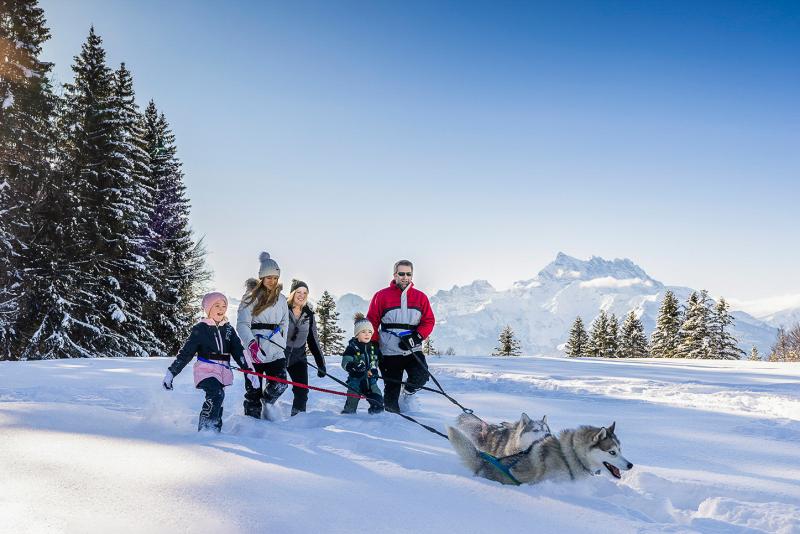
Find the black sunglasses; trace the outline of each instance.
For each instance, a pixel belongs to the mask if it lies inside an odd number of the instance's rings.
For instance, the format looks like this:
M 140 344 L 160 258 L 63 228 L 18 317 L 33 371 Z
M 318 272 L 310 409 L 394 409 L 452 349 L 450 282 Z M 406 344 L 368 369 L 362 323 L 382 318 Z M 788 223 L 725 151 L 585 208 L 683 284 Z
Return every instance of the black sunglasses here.
M 412 272 L 397 272 L 396 275 L 402 277 L 412 277 Z

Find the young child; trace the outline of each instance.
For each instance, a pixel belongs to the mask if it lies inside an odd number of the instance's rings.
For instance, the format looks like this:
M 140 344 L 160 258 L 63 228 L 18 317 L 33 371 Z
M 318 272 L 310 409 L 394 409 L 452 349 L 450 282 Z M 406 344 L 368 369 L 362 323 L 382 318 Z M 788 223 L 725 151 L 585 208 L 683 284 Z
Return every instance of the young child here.
M 366 396 L 370 406 L 368 410 L 370 414 L 383 412 L 383 398 L 378 383 L 378 367 L 380 356 L 380 352 L 376 344 L 370 342 L 374 331 L 371 323 L 360 313 L 356 313 L 354 317 L 354 334 L 343 354 L 342 361 L 342 366 L 348 373 L 347 384 L 351 392 L 357 392 Z M 355 413 L 360 399 L 355 397 L 348 397 L 341 413 L 346 414 Z
M 205 295 L 202 300 L 202 307 L 207 317 L 192 327 L 190 335 L 173 363 L 168 369 L 163 381 L 164 389 L 173 390 L 173 380 L 196 355 L 208 360 L 229 364 L 231 355 L 242 369 L 250 369 L 244 357 L 244 349 L 236 332 L 225 315 L 228 304 L 227 298 L 222 293 L 214 292 Z M 233 374 L 231 370 L 221 365 L 196 361 L 193 370 L 195 387 L 204 390 L 206 397 L 199 416 L 198 431 L 207 430 L 221 431 L 224 393 L 224 387 L 233 384 Z M 258 378 L 253 375 L 247 375 L 248 379 L 258 384 Z

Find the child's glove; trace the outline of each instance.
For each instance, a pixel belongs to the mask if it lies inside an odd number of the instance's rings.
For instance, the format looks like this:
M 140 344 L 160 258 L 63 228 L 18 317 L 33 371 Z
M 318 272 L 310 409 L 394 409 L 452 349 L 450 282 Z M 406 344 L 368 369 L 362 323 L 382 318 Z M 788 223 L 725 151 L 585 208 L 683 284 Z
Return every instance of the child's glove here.
M 351 362 L 346 366 L 349 373 L 355 376 L 362 376 L 366 371 L 367 366 L 363 360 L 359 360 L 358 362 Z
M 317 368 L 317 376 L 320 378 L 322 378 L 326 376 L 327 374 L 326 368 L 324 365 Z
M 167 390 L 172 390 L 173 388 L 173 382 L 174 376 L 170 370 L 168 369 L 166 373 L 162 382 L 163 387 Z
M 248 373 L 246 376 L 253 388 L 258 389 L 260 388 L 260 384 L 259 377 L 253 374 Z
M 259 351 L 260 349 L 258 341 L 255 339 L 248 344 L 248 350 L 250 354 L 252 363 L 262 363 L 259 357 Z

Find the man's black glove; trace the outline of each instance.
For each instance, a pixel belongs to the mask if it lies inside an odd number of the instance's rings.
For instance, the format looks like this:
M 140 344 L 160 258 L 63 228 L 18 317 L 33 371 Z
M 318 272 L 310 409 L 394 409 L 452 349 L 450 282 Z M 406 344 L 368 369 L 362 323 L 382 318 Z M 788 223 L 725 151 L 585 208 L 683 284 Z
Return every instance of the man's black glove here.
M 417 331 L 404 335 L 400 335 L 399 349 L 406 351 L 411 351 L 422 343 L 423 339 L 421 335 Z
M 363 376 L 366 372 L 367 368 L 366 363 L 362 360 L 354 361 L 347 364 L 346 369 L 349 373 L 355 376 Z
M 317 368 L 317 375 L 320 379 L 321 378 L 325 377 L 327 373 L 326 371 L 326 367 L 325 366 L 321 366 Z

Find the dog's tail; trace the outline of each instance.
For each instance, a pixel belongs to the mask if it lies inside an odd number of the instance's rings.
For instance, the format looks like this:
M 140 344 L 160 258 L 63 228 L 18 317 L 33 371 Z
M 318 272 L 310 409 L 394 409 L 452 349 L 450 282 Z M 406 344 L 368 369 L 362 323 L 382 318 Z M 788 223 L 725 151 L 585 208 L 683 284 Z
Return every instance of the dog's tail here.
M 473 474 L 477 474 L 486 462 L 479 456 L 479 452 L 473 443 L 463 432 L 456 428 L 452 427 L 447 427 L 448 436 L 451 444 L 461 459 L 463 463 Z
M 484 424 L 478 417 L 472 414 L 462 413 L 457 417 L 456 424 L 459 429 L 470 437 L 473 438 L 479 434 Z

